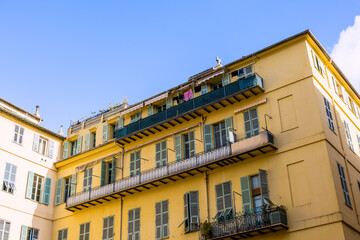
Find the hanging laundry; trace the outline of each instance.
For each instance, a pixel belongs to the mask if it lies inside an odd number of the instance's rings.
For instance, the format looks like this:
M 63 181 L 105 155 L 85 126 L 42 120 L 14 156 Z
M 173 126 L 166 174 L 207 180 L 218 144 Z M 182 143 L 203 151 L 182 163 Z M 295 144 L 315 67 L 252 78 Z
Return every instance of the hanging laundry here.
M 190 90 L 184 93 L 184 101 L 187 101 L 192 98 L 192 90 Z

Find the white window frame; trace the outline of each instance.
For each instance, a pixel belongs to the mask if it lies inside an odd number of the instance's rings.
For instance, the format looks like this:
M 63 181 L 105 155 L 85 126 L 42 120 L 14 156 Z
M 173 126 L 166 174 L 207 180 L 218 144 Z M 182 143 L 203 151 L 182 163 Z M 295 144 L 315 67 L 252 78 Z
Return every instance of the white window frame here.
M 14 131 L 13 142 L 18 144 L 20 145 L 24 145 L 22 144 L 23 142 L 23 137 L 25 128 L 21 126 L 16 124 L 14 128 Z M 16 131 L 17 129 L 18 127 L 18 131 Z
M 44 181 L 44 177 L 40 176 L 41 175 L 34 174 L 33 183 L 32 188 L 31 197 L 30 199 L 32 200 L 40 203 L 41 201 L 42 190 Z
M 11 223 L 8 221 L 1 219 L 0 220 L 0 239 L 5 240 L 9 240 L 10 238 L 9 239 L 10 231 L 10 227 Z
M 17 166 L 13 165 L 14 164 L 8 163 L 6 161 L 5 168 L 3 183 L 2 190 L 7 192 L 13 194 L 13 193 L 15 189 L 15 185 L 16 175 Z M 13 175 L 14 176 L 13 179 L 15 180 L 11 181 Z M 5 176 L 8 175 L 8 177 Z

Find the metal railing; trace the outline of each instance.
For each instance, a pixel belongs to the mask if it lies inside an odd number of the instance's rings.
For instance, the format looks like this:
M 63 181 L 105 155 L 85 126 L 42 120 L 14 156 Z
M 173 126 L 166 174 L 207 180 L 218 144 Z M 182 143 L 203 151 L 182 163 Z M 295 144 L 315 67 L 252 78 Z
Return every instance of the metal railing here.
M 261 77 L 256 74 L 254 74 L 248 77 L 229 84 L 223 87 L 189 100 L 166 110 L 147 117 L 139 120 L 139 121 L 129 124 L 120 129 L 116 131 L 116 137 L 121 138 L 128 135 L 133 133 L 150 127 L 163 122 L 169 121 L 177 117 L 201 108 L 212 104 L 218 101 L 227 97 L 235 95 L 244 92 L 253 87 L 258 86 L 263 87 L 263 81 Z

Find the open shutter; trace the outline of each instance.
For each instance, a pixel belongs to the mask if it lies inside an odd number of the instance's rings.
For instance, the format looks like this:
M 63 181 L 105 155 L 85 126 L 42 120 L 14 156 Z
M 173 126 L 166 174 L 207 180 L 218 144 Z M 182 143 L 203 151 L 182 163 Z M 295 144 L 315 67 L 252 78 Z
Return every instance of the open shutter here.
M 196 152 L 195 147 L 195 131 L 192 131 L 188 133 L 189 137 L 189 147 L 190 157 L 191 157 L 195 156 Z
M 159 167 L 161 167 L 161 143 L 157 143 L 156 145 L 155 143 L 155 161 L 157 169 Z
M 191 231 L 195 231 L 198 230 L 199 224 L 199 206 L 198 191 L 190 191 L 189 194 L 189 205 L 190 225 L 190 229 Z
M 157 239 L 161 239 L 163 235 L 162 232 L 162 219 L 161 202 L 157 202 L 155 205 L 155 217 L 156 215 L 155 224 L 155 238 Z
M 222 82 L 223 87 L 224 86 L 229 84 L 230 82 L 229 74 L 225 74 L 224 76 L 223 74 Z
M 63 147 L 63 159 L 67 158 L 68 157 L 69 143 L 68 141 L 65 141 Z
M 207 84 L 203 84 L 202 86 L 201 84 L 201 88 L 200 95 L 202 95 L 208 93 L 208 85 Z
M 90 140 L 91 142 L 90 137 L 90 133 L 86 133 L 85 136 L 85 144 L 84 149 L 85 151 L 90 149 Z
M 230 143 L 230 134 L 233 134 L 233 117 L 230 117 L 225 119 L 225 123 L 226 137 L 227 143 Z
M 71 181 L 71 185 L 70 190 L 71 188 L 70 196 L 74 196 L 76 193 L 77 176 L 77 173 L 73 173 L 75 174 L 72 174 Z
M 213 147 L 213 146 L 212 125 L 210 124 L 206 124 L 208 125 L 204 125 L 204 148 L 205 152 L 211 151 Z
M 33 185 L 34 173 L 30 171 L 29 170 L 28 175 L 27 187 L 26 192 L 26 198 L 31 199 L 32 189 Z
M 259 173 L 260 187 L 261 196 L 262 200 L 262 204 L 264 204 L 264 198 L 269 198 L 268 184 L 267 179 L 267 174 L 266 170 L 263 170 L 259 169 Z
M 148 106 L 147 109 L 147 115 L 150 116 L 154 114 L 154 106 Z
M 215 186 L 216 199 L 217 213 L 218 213 L 224 210 L 223 193 L 223 189 L 222 184 L 219 184 Z
M 36 133 L 34 133 L 34 138 L 33 147 L 33 151 L 38 152 L 39 144 L 40 135 Z
M 164 200 L 166 201 L 162 201 L 162 226 L 163 238 L 169 237 L 169 213 L 168 204 L 168 200 Z
M 103 142 L 106 142 L 108 139 L 108 124 L 107 123 L 103 125 Z
M 112 157 L 112 166 L 111 173 L 112 171 L 111 179 L 111 183 L 114 183 L 116 179 L 116 158 L 114 157 Z
M 46 178 L 45 181 L 44 191 L 43 198 L 43 202 L 41 203 L 48 205 L 49 205 L 50 198 L 51 184 L 51 178 Z
M 175 151 L 176 161 L 180 161 L 182 158 L 182 135 L 176 135 L 175 138 L 175 147 L 174 145 Z
M 28 231 L 28 227 L 24 225 L 22 225 L 21 228 L 21 240 L 27 240 L 28 239 L 27 236 Z
M 184 215 L 185 231 L 186 233 L 190 231 L 190 227 L 189 212 L 190 212 L 189 207 L 189 193 L 185 193 L 184 196 Z
M 168 100 L 167 98 L 166 105 L 166 109 L 168 109 L 172 107 L 173 107 L 173 100 L 174 99 L 170 98 Z
M 62 190 L 63 178 L 59 178 L 57 182 L 56 193 L 55 201 L 55 205 L 59 205 L 62 201 Z
M 128 211 L 128 240 L 133 240 L 134 238 L 133 239 L 134 225 L 134 209 L 132 209 Z
M 249 176 L 245 176 L 240 178 L 241 186 L 242 203 L 243 207 L 243 211 L 247 211 L 248 212 L 252 209 L 251 196 L 250 185 Z
M 230 182 L 226 182 L 222 184 L 223 186 L 224 203 L 224 206 L 225 210 L 233 209 L 232 208 L 232 195 L 231 186 L 231 182 L 229 181 Z M 228 211 L 227 215 L 229 213 Z
M 135 215 L 134 218 L 134 232 L 135 240 L 140 239 L 140 208 L 137 208 L 133 211 L 135 212 L 134 215 Z
M 124 117 L 120 117 L 119 120 L 118 125 L 118 129 L 120 129 L 124 127 Z
M 102 160 L 101 163 L 101 186 L 104 186 L 106 183 L 106 165 L 107 165 L 106 161 Z
M 49 149 L 48 153 L 48 157 L 53 158 L 54 154 L 54 141 L 52 140 L 50 140 Z
M 77 140 L 76 153 L 80 153 L 82 150 L 82 142 L 83 136 L 79 136 Z

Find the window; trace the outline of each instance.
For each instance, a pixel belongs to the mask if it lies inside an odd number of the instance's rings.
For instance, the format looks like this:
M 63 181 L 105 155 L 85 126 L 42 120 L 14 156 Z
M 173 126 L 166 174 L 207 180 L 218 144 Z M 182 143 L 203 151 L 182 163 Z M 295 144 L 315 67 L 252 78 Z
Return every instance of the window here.
M 36 133 L 34 133 L 33 151 L 38 152 L 38 153 L 43 155 L 47 155 L 48 141 L 49 143 L 49 141 L 38 134 Z M 51 152 L 49 148 L 49 152 L 48 154 L 51 158 L 53 154 L 53 146 L 54 144 L 52 140 L 51 142 L 51 146 L 52 144 L 51 150 Z
M 323 96 L 325 107 L 325 108 L 327 116 L 328 122 L 330 129 L 334 131 L 335 133 L 335 129 L 332 116 L 332 113 L 329 101 L 324 97 Z
M 130 176 L 134 176 L 140 174 L 141 168 L 141 157 L 140 150 L 137 151 L 130 154 Z
M 87 168 L 89 169 L 85 169 L 84 172 L 83 187 L 83 191 L 87 191 L 91 190 L 92 186 L 92 182 L 93 168 Z
M 80 226 L 80 233 L 79 240 L 90 240 L 90 222 L 82 224 Z
M 39 236 L 39 229 L 33 228 L 28 227 L 24 225 L 22 225 L 21 230 L 21 240 L 38 240 Z
M 164 166 L 166 166 L 168 162 L 167 159 L 167 142 L 166 140 L 159 143 L 155 144 L 155 151 L 156 167 L 158 168 Z
M 76 193 L 77 174 L 75 173 L 70 176 L 65 178 L 59 178 L 57 182 L 56 189 L 55 201 L 55 205 L 58 205 L 62 203 L 67 201 L 68 197 L 75 195 Z M 64 195 L 62 195 L 63 190 L 65 190 L 64 191 Z M 64 189 L 63 189 L 63 185 L 64 185 Z
M 249 66 L 242 68 L 238 70 L 232 72 L 231 75 L 232 77 L 236 77 L 237 75 L 238 79 L 243 79 L 248 77 L 249 76 L 253 74 L 253 69 L 252 65 L 249 65 Z
M 137 113 L 136 113 L 130 116 L 131 119 L 130 122 L 131 123 L 138 121 L 141 117 L 141 113 L 139 112 Z
M 95 148 L 96 144 L 96 132 L 95 131 L 90 133 L 91 137 L 91 144 L 90 142 L 91 148 Z
M 46 178 L 44 183 L 44 177 L 38 175 L 33 173 L 34 172 L 29 171 L 26 191 L 26 195 L 25 197 L 34 201 L 48 205 L 49 204 L 51 187 L 51 178 Z
M 185 221 L 184 219 L 185 229 L 185 233 L 190 232 L 197 231 L 200 229 L 199 220 L 199 206 L 198 191 L 189 191 L 191 192 L 185 194 L 184 197 L 184 213 Z
M 333 86 L 334 84 L 334 89 L 336 93 L 339 97 L 343 99 L 343 95 L 341 86 L 337 80 L 332 76 Z
M 193 131 L 191 131 L 185 134 L 175 136 L 175 144 L 174 148 L 175 148 L 176 161 L 181 161 L 179 160 L 190 158 L 194 156 L 195 156 L 196 152 L 195 147 L 195 132 Z
M 221 81 L 219 82 L 218 82 L 214 84 L 211 85 L 211 90 L 213 91 L 217 89 L 222 88 L 222 81 Z
M 157 202 L 155 205 L 155 218 L 156 230 L 156 234 L 155 232 L 156 239 L 163 239 L 169 237 L 169 223 L 168 221 L 169 217 L 168 204 L 168 200 L 164 200 L 166 201 Z
M 259 169 L 259 171 L 258 175 L 249 176 L 245 176 L 240 178 L 241 188 L 241 192 L 243 207 L 243 211 L 250 212 L 253 208 L 254 210 L 255 211 L 260 211 L 265 199 L 265 202 L 268 197 L 269 197 L 268 190 L 267 175 L 267 171 Z
M 0 239 L 3 240 L 9 240 L 10 224 L 10 222 L 0 219 Z
M 70 156 L 72 156 L 76 154 L 77 152 L 77 140 L 73 141 L 71 141 L 70 144 Z
M 96 131 L 91 131 L 93 132 L 89 132 L 85 134 L 85 144 L 84 149 L 85 151 L 96 147 Z M 76 150 L 76 147 L 75 148 Z
M 228 117 L 230 118 L 227 118 L 222 122 L 214 124 L 213 125 L 209 124 L 204 125 L 204 146 L 205 152 L 211 151 L 215 148 L 219 148 L 227 145 L 230 141 L 230 135 L 231 133 L 234 137 L 233 132 L 233 122 L 232 117 Z
M 140 208 L 136 208 L 128 211 L 128 240 L 140 240 Z
M 325 69 L 322 62 L 321 61 L 317 56 L 313 51 L 311 51 L 314 63 L 315 68 L 323 75 L 325 74 Z
M 208 93 L 208 85 L 206 84 L 202 84 L 201 86 L 200 95 L 202 95 Z
M 346 205 L 350 207 L 352 207 L 352 206 L 349 194 L 348 188 L 344 171 L 344 169 L 338 162 L 337 164 L 338 170 L 341 184 L 343 191 L 345 202 Z
M 40 202 L 40 200 L 42 188 L 43 177 L 42 177 L 38 175 L 34 175 L 32 190 L 31 199 L 35 201 Z
M 226 139 L 226 135 L 225 122 L 221 122 L 217 124 L 213 124 L 214 136 L 215 149 L 220 148 L 226 145 L 227 145 Z
M 14 134 L 13 142 L 14 140 L 14 142 L 19 144 L 21 145 L 23 140 L 24 128 L 18 125 L 15 125 Z
M 350 96 L 348 96 L 348 104 L 349 102 L 348 106 L 351 111 L 356 115 L 354 102 Z
M 354 152 L 354 148 L 352 142 L 351 134 L 349 128 L 349 126 L 345 120 L 344 119 L 344 124 L 346 133 L 346 137 L 347 137 L 348 144 L 351 150 Z
M 108 216 L 110 217 L 103 218 L 103 234 L 102 239 L 105 240 L 113 240 L 114 238 L 114 216 Z
M 227 218 L 232 216 L 233 213 L 232 198 L 231 182 L 230 181 L 219 184 L 215 186 L 216 199 L 217 213 L 215 217 L 216 220 L 223 220 Z
M 16 172 L 17 168 L 15 165 L 8 163 L 6 163 L 4 176 L 2 190 L 3 190 L 9 193 L 13 193 L 13 192 L 15 189 L 15 184 Z
M 166 110 L 166 103 L 162 103 L 164 104 L 158 105 L 156 107 L 158 113 Z
M 61 229 L 63 230 L 59 230 L 58 233 L 58 240 L 67 240 L 68 230 L 69 229 Z
M 245 132 L 245 137 L 248 138 L 258 135 L 260 131 L 259 128 L 259 122 L 258 117 L 257 108 L 254 108 L 243 113 L 244 118 Z
M 101 186 L 105 186 L 103 185 L 114 183 L 116 179 L 116 158 L 112 156 L 112 160 L 107 162 L 108 161 L 102 160 L 101 165 Z
M 70 176 L 71 177 L 64 178 L 64 201 L 65 203 L 67 199 L 70 195 L 71 197 L 71 186 L 72 188 L 71 183 L 72 177 Z

